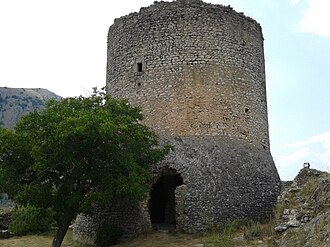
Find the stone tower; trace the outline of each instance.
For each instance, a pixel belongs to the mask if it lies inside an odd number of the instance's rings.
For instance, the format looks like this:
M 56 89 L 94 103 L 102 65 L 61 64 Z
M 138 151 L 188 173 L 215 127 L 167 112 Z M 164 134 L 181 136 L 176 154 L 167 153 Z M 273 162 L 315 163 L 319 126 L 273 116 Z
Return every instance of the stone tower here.
M 209 4 L 194 0 L 180 0 L 170 3 L 160 2 L 133 14 L 116 19 L 109 31 L 108 42 L 107 89 L 114 97 L 127 98 L 133 104 L 141 106 L 146 117 L 145 123 L 150 126 L 161 135 L 180 136 L 227 136 L 246 141 L 257 147 L 269 148 L 264 57 L 263 48 L 263 38 L 260 25 L 255 21 L 226 7 Z
M 194 232 L 205 229 L 212 223 L 219 223 L 235 219 L 259 219 L 271 214 L 279 189 L 280 180 L 270 153 L 269 141 L 263 39 L 261 27 L 255 20 L 236 12 L 230 7 L 205 3 L 200 0 L 178 0 L 171 2 L 157 2 L 146 8 L 141 8 L 140 13 L 132 13 L 115 20 L 114 24 L 110 27 L 108 37 L 107 90 L 113 97 L 127 98 L 131 104 L 141 106 L 145 117 L 145 123 L 156 131 L 164 142 L 170 142 L 176 150 L 169 154 L 163 162 L 152 167 L 154 179 L 150 189 L 150 198 L 144 207 L 120 214 L 119 225 L 129 225 L 131 232 L 139 232 L 161 223 L 176 225 L 176 228 L 189 232 Z M 112 223 L 119 220 L 112 217 L 111 209 L 106 213 Z

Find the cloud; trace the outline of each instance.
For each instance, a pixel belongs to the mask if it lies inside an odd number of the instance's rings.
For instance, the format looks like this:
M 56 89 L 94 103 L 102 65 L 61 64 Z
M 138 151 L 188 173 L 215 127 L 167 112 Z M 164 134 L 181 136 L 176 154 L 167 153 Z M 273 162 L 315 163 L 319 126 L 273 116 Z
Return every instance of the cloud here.
M 305 140 L 301 140 L 290 143 L 286 143 L 283 145 L 287 148 L 288 154 L 286 155 L 274 155 L 274 159 L 276 164 L 279 171 L 282 175 L 281 178 L 284 180 L 292 180 L 297 173 L 303 166 L 303 162 L 308 162 L 311 164 L 311 168 L 322 170 L 330 172 L 330 131 L 310 137 Z
M 308 145 L 310 143 L 307 141 L 299 140 L 297 141 L 296 141 L 292 143 L 287 143 L 283 144 L 287 147 L 292 148 L 300 148 Z
M 294 165 L 298 163 L 304 163 L 305 159 L 307 159 L 309 156 L 311 152 L 311 151 L 308 147 L 304 147 L 294 151 L 287 155 L 281 155 L 277 157 L 277 163 L 279 167 L 286 167 Z M 304 162 L 301 162 L 302 161 Z
M 300 3 L 301 0 L 291 0 L 291 4 L 296 4 Z
M 325 149 L 330 150 L 330 131 L 326 132 L 322 134 L 317 135 L 310 138 L 309 138 L 308 142 L 313 143 L 318 143 L 322 144 L 322 145 Z
M 329 11 L 330 7 L 330 1 L 322 0 L 307 0 L 309 6 L 308 9 L 304 12 L 303 16 L 303 20 L 299 23 L 299 27 L 300 31 L 313 33 L 318 35 L 326 37 L 330 37 L 330 25 L 329 27 L 330 19 Z M 299 2 L 301 0 L 292 0 L 291 2 L 295 4 Z

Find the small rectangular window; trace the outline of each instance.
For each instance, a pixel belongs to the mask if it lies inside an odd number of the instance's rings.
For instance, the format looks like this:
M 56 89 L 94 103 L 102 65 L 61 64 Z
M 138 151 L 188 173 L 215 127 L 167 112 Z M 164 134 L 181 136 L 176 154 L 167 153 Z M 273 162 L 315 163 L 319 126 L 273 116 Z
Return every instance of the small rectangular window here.
M 138 63 L 137 64 L 137 70 L 138 72 L 142 72 L 143 70 L 142 63 L 140 62 Z

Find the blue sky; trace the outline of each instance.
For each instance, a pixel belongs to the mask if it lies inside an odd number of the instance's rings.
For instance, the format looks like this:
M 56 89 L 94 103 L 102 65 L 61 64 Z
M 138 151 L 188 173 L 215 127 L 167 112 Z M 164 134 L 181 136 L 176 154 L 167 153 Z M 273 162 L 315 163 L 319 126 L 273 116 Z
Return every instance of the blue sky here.
M 280 175 L 283 180 L 292 179 L 302 167 L 304 162 L 310 162 L 312 168 L 330 171 L 330 48 L 330 0 L 208 0 L 215 4 L 231 5 L 235 10 L 255 19 L 262 25 L 265 42 L 265 48 L 268 106 L 270 128 L 271 150 Z M 152 4 L 154 0 L 123 0 L 119 1 L 101 0 L 94 1 L 90 0 L 14 0 L 8 1 L 0 0 L 0 86 L 15 87 L 39 87 L 46 88 L 64 97 L 88 94 L 93 86 L 101 86 L 105 85 L 107 31 L 114 19 Z
M 293 1 L 253 0 L 221 1 L 231 5 L 237 10 L 245 13 L 258 21 L 262 25 L 264 37 L 266 65 L 267 88 L 271 146 L 272 153 L 282 180 L 292 179 L 302 167 L 304 162 L 309 162 L 312 167 L 330 172 L 330 71 L 330 19 L 329 15 L 330 1 L 326 0 L 297 0 Z

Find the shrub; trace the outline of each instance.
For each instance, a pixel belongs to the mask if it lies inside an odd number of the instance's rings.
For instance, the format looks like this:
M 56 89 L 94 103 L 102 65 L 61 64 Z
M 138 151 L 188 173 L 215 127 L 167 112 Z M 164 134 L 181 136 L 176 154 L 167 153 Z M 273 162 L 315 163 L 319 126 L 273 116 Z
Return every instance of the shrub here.
M 25 207 L 20 207 L 13 213 L 9 227 L 9 231 L 17 235 L 24 235 L 28 233 L 38 233 L 48 231 L 54 223 L 53 216 L 55 215 L 51 209 L 44 209 L 38 208 L 34 206 L 29 205 Z
M 110 224 L 103 224 L 98 228 L 96 236 L 96 240 L 95 242 L 97 246 L 106 246 L 118 244 L 120 239 L 121 238 L 123 234 L 123 230 L 119 226 L 115 226 Z

